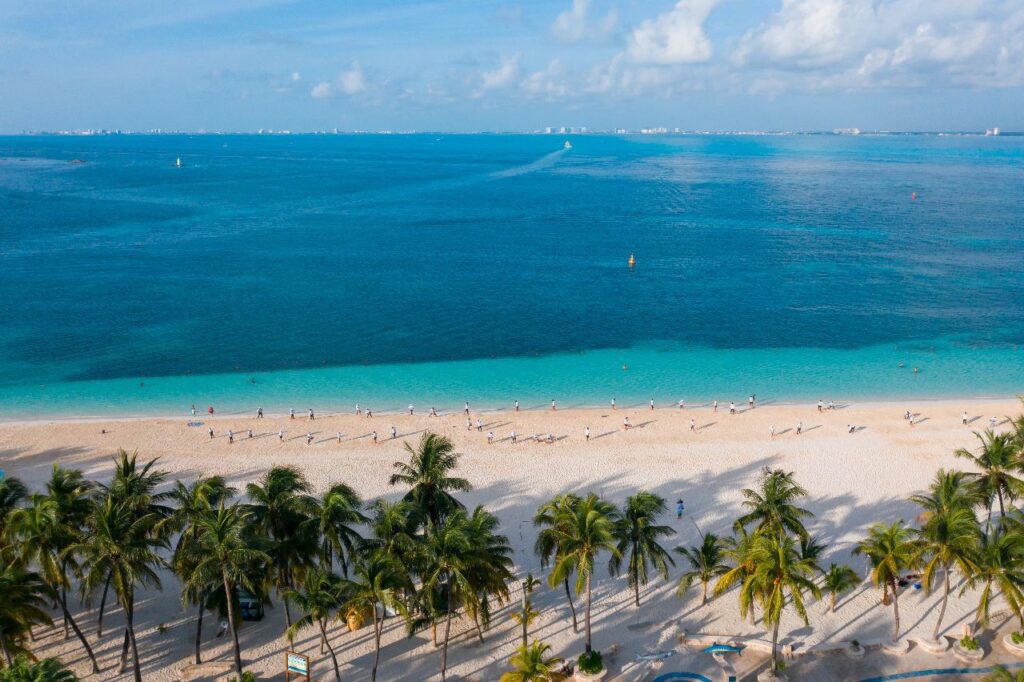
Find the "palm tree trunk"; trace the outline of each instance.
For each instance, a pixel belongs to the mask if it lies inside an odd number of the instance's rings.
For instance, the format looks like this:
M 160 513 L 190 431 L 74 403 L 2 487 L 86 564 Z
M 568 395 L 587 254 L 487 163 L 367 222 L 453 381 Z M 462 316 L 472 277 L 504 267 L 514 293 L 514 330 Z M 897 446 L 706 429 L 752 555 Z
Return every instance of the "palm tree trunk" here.
M 702 581 L 702 587 L 703 591 L 702 598 L 702 606 L 707 604 L 708 596 L 707 598 L 708 591 L 708 587 L 709 581 Z
M 591 578 L 589 572 L 586 579 L 586 587 L 587 595 L 585 607 L 585 652 L 590 653 L 592 649 L 591 642 L 591 605 L 592 601 Z
M 232 592 L 226 571 L 222 571 L 222 578 L 227 606 L 229 627 L 231 631 L 233 639 L 234 655 L 236 671 L 241 675 L 243 671 L 236 625 L 235 626 L 232 598 Z
M 773 628 L 772 641 L 772 667 L 773 675 L 778 669 L 778 661 L 777 644 L 780 618 L 776 618 Z
M 574 605 L 570 590 L 568 578 L 565 578 L 564 583 L 564 587 L 566 595 L 570 608 L 572 616 L 574 634 L 578 633 L 578 625 L 577 616 Z
M 634 591 L 634 597 L 635 605 L 638 609 L 640 607 L 639 584 L 639 579 L 637 573 L 636 567 L 633 567 L 632 572 L 633 583 Z
M 66 606 L 67 598 L 67 589 L 66 591 L 67 580 L 64 574 L 64 569 L 62 565 L 62 581 L 59 598 L 65 615 L 63 619 L 64 635 L 64 639 L 69 639 L 69 625 Z
M 134 595 L 131 591 L 126 607 L 126 612 L 127 630 L 129 634 L 134 673 L 134 678 L 135 682 L 142 682 L 136 637 L 134 630 Z
M 329 651 L 332 659 L 333 665 L 336 675 L 337 682 L 341 682 L 340 672 L 337 658 L 333 648 L 328 641 L 325 624 L 322 619 L 319 623 L 322 637 L 322 641 L 326 642 Z
M 195 641 L 195 649 L 194 656 L 195 664 L 201 664 L 201 648 L 202 628 L 206 595 L 204 590 L 199 596 L 199 602 L 197 620 L 197 625 Z
M 830 612 L 834 613 L 836 608 L 837 594 L 833 591 L 830 596 Z
M 101 639 L 103 630 L 103 619 L 105 606 L 112 577 L 112 572 L 108 572 L 103 591 L 99 608 L 97 623 L 97 639 Z
M 127 626 L 125 627 L 120 662 L 119 672 L 123 673 L 126 671 L 128 663 L 127 663 L 130 650 L 130 638 Z
M 899 629 L 899 623 L 900 621 L 899 616 L 898 597 L 896 591 L 897 587 L 894 579 L 890 586 L 892 591 L 894 612 L 894 631 L 893 640 L 894 642 L 898 641 Z
M 1002 492 L 1001 487 L 998 491 L 998 495 L 1000 514 L 1000 521 L 1002 522 L 1005 515 L 1004 504 Z
M 59 602 L 62 610 L 65 623 L 70 625 L 76 635 L 83 645 L 91 661 L 94 674 L 99 673 L 99 668 L 94 653 L 89 644 L 86 638 L 73 618 L 68 608 L 66 598 L 66 590 L 62 587 L 59 597 Z
M 442 682 L 446 681 L 447 650 L 450 635 L 451 613 L 451 587 L 450 582 L 446 585 L 447 593 L 447 606 L 446 623 L 443 644 L 442 657 L 441 676 Z
M 933 640 L 937 640 L 947 605 L 950 588 L 950 581 L 949 577 L 950 567 L 946 566 L 944 569 L 944 591 L 943 598 L 938 617 L 933 633 Z
M 376 678 L 377 669 L 379 661 L 381 632 L 383 627 L 383 622 L 378 620 L 376 607 L 376 603 L 374 603 L 373 610 L 373 620 L 375 643 L 375 648 L 374 661 L 371 673 L 371 682 L 375 682 Z

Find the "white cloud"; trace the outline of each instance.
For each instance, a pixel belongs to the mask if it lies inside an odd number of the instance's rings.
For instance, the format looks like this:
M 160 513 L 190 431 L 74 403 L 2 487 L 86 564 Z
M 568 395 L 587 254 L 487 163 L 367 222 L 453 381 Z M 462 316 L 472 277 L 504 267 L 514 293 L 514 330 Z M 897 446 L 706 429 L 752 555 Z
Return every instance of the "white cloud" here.
M 519 55 L 515 55 L 503 57 L 499 66 L 493 70 L 485 71 L 480 74 L 480 90 L 484 91 L 500 89 L 508 87 L 514 83 L 520 74 Z
M 526 77 L 521 84 L 522 90 L 530 95 L 551 98 L 563 97 L 567 94 L 568 88 L 565 78 L 565 70 L 559 59 L 554 59 L 543 69 L 535 72 Z
M 331 97 L 333 93 L 332 85 L 328 82 L 320 82 L 311 89 L 311 96 L 316 99 L 326 99 Z
M 293 72 L 291 75 L 291 80 L 294 82 L 301 80 L 301 76 L 299 72 Z
M 350 95 L 358 93 L 368 89 L 362 68 L 358 62 L 353 62 L 349 69 L 342 72 L 339 77 L 339 87 L 345 94 Z
M 568 43 L 574 43 L 586 40 L 602 41 L 606 39 L 613 33 L 619 17 L 613 8 L 605 16 L 599 19 L 590 17 L 590 10 L 591 0 L 573 0 L 571 8 L 564 11 L 557 16 L 551 28 L 552 35 L 558 40 Z
M 678 0 L 672 9 L 652 19 L 646 20 L 633 30 L 625 53 L 634 63 L 667 65 L 704 62 L 710 59 L 712 54 L 712 45 L 702 26 L 718 0 Z

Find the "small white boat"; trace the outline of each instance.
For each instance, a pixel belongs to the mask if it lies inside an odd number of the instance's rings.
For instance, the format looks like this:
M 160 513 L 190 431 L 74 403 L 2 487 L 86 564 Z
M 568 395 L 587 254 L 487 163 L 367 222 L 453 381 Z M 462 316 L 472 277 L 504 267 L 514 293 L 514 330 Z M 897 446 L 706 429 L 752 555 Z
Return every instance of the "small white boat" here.
M 182 167 L 182 162 L 179 156 L 176 160 L 175 167 L 180 168 Z
M 564 149 L 568 150 L 572 149 L 572 145 L 570 141 L 566 140 L 564 143 Z

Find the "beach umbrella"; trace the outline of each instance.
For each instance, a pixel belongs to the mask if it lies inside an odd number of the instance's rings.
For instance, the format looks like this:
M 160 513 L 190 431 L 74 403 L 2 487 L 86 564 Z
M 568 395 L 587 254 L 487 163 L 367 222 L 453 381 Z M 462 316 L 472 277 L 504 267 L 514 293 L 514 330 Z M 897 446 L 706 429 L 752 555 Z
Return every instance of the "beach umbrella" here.
M 726 644 L 720 644 L 716 643 L 702 650 L 703 652 L 712 654 L 717 653 L 738 653 L 745 647 L 739 646 L 734 646 Z

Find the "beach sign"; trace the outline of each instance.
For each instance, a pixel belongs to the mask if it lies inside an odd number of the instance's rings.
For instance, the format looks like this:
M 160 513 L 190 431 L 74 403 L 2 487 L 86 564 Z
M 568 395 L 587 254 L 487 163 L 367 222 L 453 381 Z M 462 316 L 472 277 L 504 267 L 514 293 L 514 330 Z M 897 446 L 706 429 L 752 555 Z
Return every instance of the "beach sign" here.
M 291 679 L 292 676 L 305 678 L 306 680 L 310 680 L 309 671 L 309 658 L 304 655 L 289 651 L 286 654 L 286 682 Z

